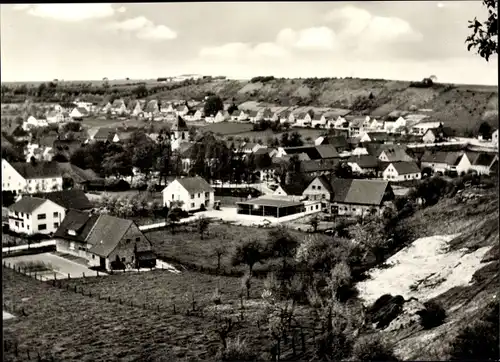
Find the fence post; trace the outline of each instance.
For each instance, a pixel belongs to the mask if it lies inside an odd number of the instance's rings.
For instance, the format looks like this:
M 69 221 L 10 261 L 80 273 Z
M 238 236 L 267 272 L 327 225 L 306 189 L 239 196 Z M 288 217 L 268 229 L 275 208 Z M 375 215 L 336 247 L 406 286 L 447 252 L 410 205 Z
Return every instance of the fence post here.
M 85 273 L 83 271 L 82 274 L 83 278 L 85 278 Z
M 176 307 L 174 302 L 173 307 L 173 313 L 176 314 Z
M 69 272 L 68 274 L 68 280 L 70 280 L 71 279 L 70 274 Z
M 54 271 L 54 281 L 57 280 L 57 275 Z

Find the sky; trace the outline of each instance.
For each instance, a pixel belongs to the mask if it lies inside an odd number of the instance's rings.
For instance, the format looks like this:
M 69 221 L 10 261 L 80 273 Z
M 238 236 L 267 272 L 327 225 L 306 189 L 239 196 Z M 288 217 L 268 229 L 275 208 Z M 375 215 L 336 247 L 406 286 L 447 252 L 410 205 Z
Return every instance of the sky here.
M 289 78 L 308 77 L 350 77 L 416 80 L 435 75 L 439 82 L 498 85 L 498 59 L 496 55 L 487 62 L 473 51 L 468 53 L 464 41 L 469 34 L 468 21 L 477 16 L 479 20 L 486 19 L 487 12 L 480 1 L 380 1 L 358 2 L 252 2 L 122 4 L 116 3 L 77 4 L 1 5 L 1 81 L 89 80 L 114 79 L 153 79 L 184 74 L 223 75 L 233 79 L 248 79 L 254 76 L 270 75 Z

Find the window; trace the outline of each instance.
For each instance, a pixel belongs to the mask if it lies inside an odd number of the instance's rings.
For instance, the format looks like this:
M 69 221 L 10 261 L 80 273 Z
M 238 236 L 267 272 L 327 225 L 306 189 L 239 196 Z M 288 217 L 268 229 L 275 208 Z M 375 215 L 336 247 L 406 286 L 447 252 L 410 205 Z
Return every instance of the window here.
M 58 212 L 54 212 L 53 215 L 54 218 L 59 217 L 59 213 Z
M 39 226 L 38 224 L 38 228 L 39 232 L 41 230 L 45 230 L 47 229 L 47 225 L 45 224 L 40 224 Z
M 320 190 L 321 190 L 321 186 L 317 186 L 317 189 Z
M 312 185 L 312 189 L 315 190 L 316 188 L 316 186 L 314 185 Z
M 194 203 L 191 203 L 191 206 L 192 208 L 196 206 L 195 205 Z
M 126 244 L 129 244 L 131 241 L 132 240 L 128 238 L 127 240 L 126 238 Z
M 140 240 L 140 237 L 136 237 L 135 240 L 137 242 L 141 241 Z
M 123 256 L 121 260 L 123 261 L 121 262 L 126 262 L 126 258 L 124 257 Z
M 15 216 L 18 217 L 19 215 L 19 214 L 16 210 L 15 212 Z
M 198 198 L 202 197 L 201 196 L 201 193 L 198 193 Z
M 193 194 L 191 194 L 191 199 L 194 199 L 195 195 Z
M 53 183 L 54 182 L 58 181 L 56 179 L 52 179 Z
M 70 249 L 71 250 L 75 250 L 75 242 L 70 242 L 69 250 Z
M 19 222 L 16 221 L 15 224 L 16 228 L 17 227 L 19 226 Z
M 24 223 L 21 223 L 21 228 L 24 228 Z
M 352 208 L 352 211 L 356 211 L 356 208 Z
M 316 209 L 319 209 L 319 205 L 316 205 Z
M 92 259 L 95 259 L 95 256 L 96 255 L 92 254 Z
M 29 229 L 30 231 L 30 226 L 29 225 L 26 226 L 28 231 Z
M 45 220 L 46 218 L 46 214 L 38 214 L 37 217 L 38 220 Z
M 324 194 L 322 194 L 322 199 L 325 199 L 326 197 L 326 195 Z
M 59 223 L 57 222 L 54 223 L 54 228 L 58 228 L 59 227 Z
M 205 198 L 209 198 L 209 192 L 205 192 Z

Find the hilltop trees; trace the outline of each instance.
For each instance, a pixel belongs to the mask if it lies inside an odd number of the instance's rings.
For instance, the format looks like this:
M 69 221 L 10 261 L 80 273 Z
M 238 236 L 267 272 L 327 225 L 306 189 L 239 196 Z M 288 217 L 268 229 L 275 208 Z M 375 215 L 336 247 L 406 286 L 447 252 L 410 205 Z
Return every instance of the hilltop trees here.
M 477 18 L 469 22 L 468 28 L 473 30 L 472 34 L 467 37 L 466 41 L 468 52 L 475 48 L 478 54 L 488 62 L 490 57 L 498 52 L 498 37 L 497 0 L 483 0 L 483 4 L 488 10 L 488 19 L 482 23 L 478 21 Z
M 210 115 L 214 116 L 220 111 L 224 109 L 223 101 L 220 97 L 214 95 L 210 96 L 209 96 L 205 103 L 204 107 L 204 111 L 205 115 L 210 116 Z

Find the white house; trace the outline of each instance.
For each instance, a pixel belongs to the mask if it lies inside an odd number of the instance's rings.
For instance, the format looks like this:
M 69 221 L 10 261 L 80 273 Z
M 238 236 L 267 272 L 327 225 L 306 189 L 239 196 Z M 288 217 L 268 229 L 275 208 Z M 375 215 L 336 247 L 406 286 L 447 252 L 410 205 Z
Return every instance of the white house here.
M 214 123 L 219 123 L 225 121 L 227 121 L 230 117 L 228 112 L 224 110 L 225 111 L 219 111 L 216 115 L 214 119 Z
M 492 137 L 492 142 L 493 146 L 498 147 L 498 130 L 497 128 L 494 132 L 493 130 Z
M 186 211 L 192 211 L 204 208 L 211 208 L 214 204 L 214 190 L 207 181 L 198 176 L 192 177 L 177 178 L 162 190 L 163 198 L 163 205 L 169 207 L 169 208 L 177 206 Z
M 62 173 L 56 162 L 48 162 L 26 163 L 20 162 L 11 164 L 2 158 L 2 191 L 11 191 L 15 194 L 44 192 L 57 191 L 62 190 Z
M 22 129 L 25 131 L 27 131 L 32 128 L 41 127 L 46 127 L 49 125 L 48 124 L 47 120 L 43 119 L 37 119 L 33 116 L 30 116 L 22 125 Z
M 366 123 L 367 126 L 365 127 L 369 130 L 380 130 L 383 128 L 384 124 L 382 121 L 378 121 L 374 118 L 373 118 Z
M 489 175 L 494 167 L 498 167 L 498 155 L 495 153 L 486 153 L 466 152 L 464 155 L 468 160 L 470 164 L 470 168 L 469 169 L 474 171 L 479 174 L 484 175 Z
M 57 204 L 50 200 L 41 198 L 28 196 L 21 199 L 9 207 L 9 229 L 17 233 L 22 233 L 30 235 L 37 234 L 51 234 L 55 232 L 61 224 L 65 216 L 65 208 Z
M 177 114 L 177 115 L 182 117 L 186 115 L 189 111 L 189 107 L 188 109 L 187 105 L 181 105 L 177 107 L 175 111 Z
M 314 116 L 312 118 L 311 124 L 313 128 L 319 127 L 323 128 L 326 127 L 327 122 L 327 118 L 322 114 L 314 114 Z
M 440 151 L 436 152 L 426 151 L 421 158 L 421 168 L 431 168 L 435 172 L 439 172 L 444 174 L 445 171 L 456 171 L 459 175 L 463 172 L 466 173 L 470 168 L 471 164 L 469 160 L 466 155 L 462 152 L 450 152 Z
M 430 129 L 436 129 L 443 126 L 443 122 L 425 122 L 423 123 L 419 123 L 411 127 L 410 134 L 419 135 L 423 135 Z
M 62 112 L 59 112 L 55 110 L 54 110 L 47 112 L 47 122 L 52 124 L 56 123 L 60 123 L 64 122 L 64 117 Z
M 421 179 L 421 174 L 420 170 L 415 162 L 407 162 L 403 161 L 401 162 L 393 162 L 388 165 L 382 173 L 383 179 L 389 181 L 405 181 L 410 180 Z
M 295 125 L 301 127 L 311 126 L 312 124 L 312 118 L 310 114 L 306 112 L 304 112 L 297 114 L 295 117 Z
M 386 132 L 390 132 L 390 133 L 394 132 L 399 129 L 403 128 L 407 126 L 407 122 L 405 118 L 400 116 L 399 118 L 393 121 L 385 121 L 383 124 L 383 128 Z
M 71 119 L 78 120 L 82 119 L 87 116 L 88 116 L 88 112 L 85 108 L 81 107 L 76 107 L 71 111 L 69 115 Z

